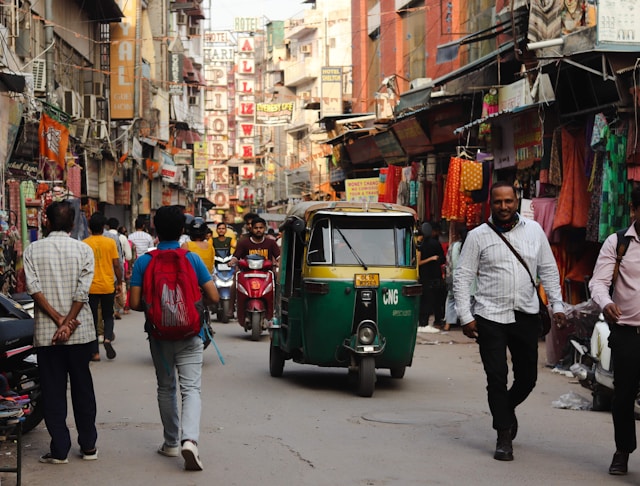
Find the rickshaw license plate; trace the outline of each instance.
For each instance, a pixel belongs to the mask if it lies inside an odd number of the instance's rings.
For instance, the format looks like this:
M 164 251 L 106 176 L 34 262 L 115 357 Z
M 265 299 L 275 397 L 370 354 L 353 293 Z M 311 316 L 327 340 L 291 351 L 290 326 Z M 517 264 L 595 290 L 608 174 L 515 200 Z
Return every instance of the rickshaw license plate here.
M 355 274 L 355 284 L 354 284 L 356 288 L 375 288 L 379 287 L 379 274 Z

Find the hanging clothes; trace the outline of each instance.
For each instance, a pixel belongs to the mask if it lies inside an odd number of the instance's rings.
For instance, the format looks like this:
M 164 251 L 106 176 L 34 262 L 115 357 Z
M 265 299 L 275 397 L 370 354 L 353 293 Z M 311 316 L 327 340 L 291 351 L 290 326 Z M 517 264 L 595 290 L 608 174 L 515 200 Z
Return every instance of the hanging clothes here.
M 466 199 L 464 194 L 460 192 L 461 176 L 461 170 L 464 159 L 457 157 L 451 157 L 445 185 L 443 201 L 441 213 L 443 219 L 458 221 L 464 221 L 466 214 Z
M 562 134 L 562 129 L 556 129 L 553 133 L 550 157 L 548 182 L 553 185 L 560 186 L 562 185 L 562 143 L 561 132 Z
M 603 182 L 603 169 L 605 157 L 605 152 L 600 151 L 595 153 L 594 161 L 592 169 L 592 175 L 590 179 L 588 189 L 590 193 L 590 200 L 585 239 L 591 242 L 599 242 L 600 207 L 602 198 Z
M 598 241 L 602 242 L 612 233 L 629 225 L 629 211 L 627 203 L 629 199 L 630 190 L 626 174 L 626 145 L 627 141 L 626 130 L 621 129 L 614 132 L 609 132 L 607 140 L 607 158 L 604 165 L 602 189 L 602 198 L 600 206 L 600 211 Z
M 528 38 L 528 42 L 535 42 L 553 39 L 560 37 L 562 27 L 561 14 L 562 2 L 558 0 L 531 0 L 529 17 Z
M 585 228 L 587 223 L 588 215 L 589 198 L 587 190 L 587 181 L 584 171 L 584 154 L 585 140 L 584 133 L 580 132 L 574 134 L 563 128 L 561 132 L 561 136 L 563 163 L 562 169 L 563 177 L 563 183 L 561 187 L 553 226 L 553 230 L 566 226 L 577 228 Z

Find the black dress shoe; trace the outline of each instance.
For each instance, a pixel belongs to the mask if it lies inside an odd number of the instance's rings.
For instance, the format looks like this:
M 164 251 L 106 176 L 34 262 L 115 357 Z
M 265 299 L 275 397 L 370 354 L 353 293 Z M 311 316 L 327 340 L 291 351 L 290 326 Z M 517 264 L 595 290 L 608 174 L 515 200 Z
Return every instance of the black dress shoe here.
M 626 475 L 628 471 L 628 463 L 629 453 L 615 451 L 611 464 L 609 468 L 609 474 L 614 475 Z
M 494 459 L 501 461 L 513 461 L 513 451 L 511 435 L 512 435 L 512 428 L 506 429 L 498 430 L 498 436 L 496 445 L 496 449 L 494 455 Z

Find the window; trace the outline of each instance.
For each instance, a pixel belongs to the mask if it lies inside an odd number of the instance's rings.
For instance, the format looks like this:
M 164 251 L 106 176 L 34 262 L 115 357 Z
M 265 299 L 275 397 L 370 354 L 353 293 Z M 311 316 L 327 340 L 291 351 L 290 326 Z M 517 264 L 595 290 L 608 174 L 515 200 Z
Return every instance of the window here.
M 391 224 L 388 218 L 368 217 L 364 218 L 338 217 L 319 219 L 314 225 L 309 242 L 307 254 L 307 260 L 309 264 L 357 265 L 376 266 L 409 266 L 415 264 L 415 249 L 412 236 L 412 226 L 413 222 L 411 218 L 401 218 L 393 219 Z

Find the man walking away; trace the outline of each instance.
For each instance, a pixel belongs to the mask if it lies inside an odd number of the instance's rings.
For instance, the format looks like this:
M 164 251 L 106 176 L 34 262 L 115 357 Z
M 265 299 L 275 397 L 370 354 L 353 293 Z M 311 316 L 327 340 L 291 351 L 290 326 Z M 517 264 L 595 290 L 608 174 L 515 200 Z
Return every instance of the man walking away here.
M 114 319 L 121 319 L 120 312 L 125 313 L 126 303 L 126 267 L 131 263 L 132 257 L 132 250 L 127 237 L 119 232 L 119 219 L 112 217 L 107 220 L 107 225 L 108 229 L 104 236 L 109 236 L 117 240 L 118 251 L 121 258 L 121 267 L 123 278 L 123 283 L 119 293 L 116 298 L 114 306 Z
M 198 447 L 201 406 L 201 380 L 204 344 L 200 336 L 196 335 L 174 340 L 165 340 L 158 337 L 154 329 L 161 324 L 150 319 L 151 311 L 161 307 L 163 316 L 181 304 L 185 306 L 185 314 L 193 311 L 194 302 L 178 301 L 172 297 L 186 292 L 172 292 L 163 287 L 158 290 L 162 302 L 143 301 L 143 296 L 158 289 L 145 289 L 144 284 L 154 278 L 154 273 L 146 274 L 155 259 L 159 258 L 159 252 L 179 250 L 179 238 L 183 230 L 185 217 L 179 206 L 166 206 L 158 209 L 153 219 L 159 239 L 158 248 L 150 253 L 146 253 L 136 260 L 131 280 L 130 301 L 131 310 L 146 311 L 145 330 L 149 336 L 150 348 L 158 385 L 158 404 L 164 431 L 164 441 L 158 450 L 159 454 L 170 457 L 177 457 L 181 449 L 187 470 L 203 470 L 203 465 L 198 454 Z M 195 272 L 185 272 L 179 280 L 182 286 L 195 284 L 189 278 L 196 280 L 205 298 L 204 304 L 218 302 L 218 294 L 209 272 L 199 256 L 189 251 L 182 257 L 188 259 L 187 265 L 191 265 Z M 177 389 L 181 395 L 181 416 L 179 412 L 177 398 Z
M 89 305 L 89 289 L 93 280 L 94 258 L 91 248 L 85 244 L 70 237 L 75 214 L 73 207 L 67 202 L 54 202 L 46 208 L 48 237 L 29 244 L 24 253 L 24 266 L 27 289 L 35 303 L 34 345 L 37 353 L 45 423 L 51 439 L 49 452 L 39 458 L 41 463 L 66 464 L 71 444 L 70 432 L 66 424 L 67 412 L 67 379 L 71 388 L 71 398 L 81 455 L 84 460 L 97 460 L 96 400 L 89 364 L 96 341 L 96 334 Z
M 94 213 L 89 220 L 89 228 L 92 235 L 83 241 L 90 246 L 94 253 L 95 269 L 93 280 L 89 293 L 89 303 L 97 330 L 99 315 L 98 310 L 100 307 L 104 328 L 104 345 L 108 359 L 113 359 L 117 356 L 112 344 L 114 324 L 114 303 L 116 295 L 120 294 L 122 288 L 123 276 L 115 240 L 103 235 L 106 218 L 100 213 Z M 96 340 L 92 361 L 100 361 L 98 344 Z
M 518 426 L 515 410 L 527 397 L 535 386 L 537 377 L 538 343 L 541 326 L 538 297 L 529 275 L 539 276 L 553 309 L 555 323 L 563 326 L 565 322 L 558 269 L 547 238 L 539 224 L 518 214 L 518 200 L 515 188 L 506 182 L 497 182 L 490 190 L 491 215 L 489 223 L 481 225 L 468 233 L 453 279 L 453 288 L 456 311 L 466 336 L 477 340 L 487 379 L 488 402 L 498 436 L 494 458 L 501 461 L 513 461 L 512 440 L 516 437 Z M 507 348 L 510 352 L 513 369 L 513 381 L 511 387 L 507 389 L 508 375 Z M 499 235 L 503 236 L 519 254 L 528 267 L 528 272 L 511 249 Z M 475 284 L 476 289 L 472 306 L 470 290 Z
M 636 428 L 634 414 L 634 405 L 640 384 L 640 302 L 638 298 L 640 290 L 640 187 L 636 187 L 631 194 L 631 215 L 633 222 L 623 235 L 612 234 L 603 242 L 589 285 L 592 298 L 600 308 L 610 328 L 609 344 L 613 361 L 614 389 L 612 408 L 612 415 L 616 448 L 609 470 L 612 475 L 627 475 L 629 454 L 636 450 Z M 614 276 L 616 260 L 620 258 L 617 276 Z M 613 284 L 613 292 L 611 296 L 610 291 Z
M 142 254 L 146 253 L 148 249 L 154 246 L 154 242 L 152 236 L 145 231 L 145 219 L 142 217 L 138 217 L 135 222 L 135 231 L 129 235 L 128 239 L 132 242 L 135 249 L 136 254 L 136 258 L 139 258 Z

